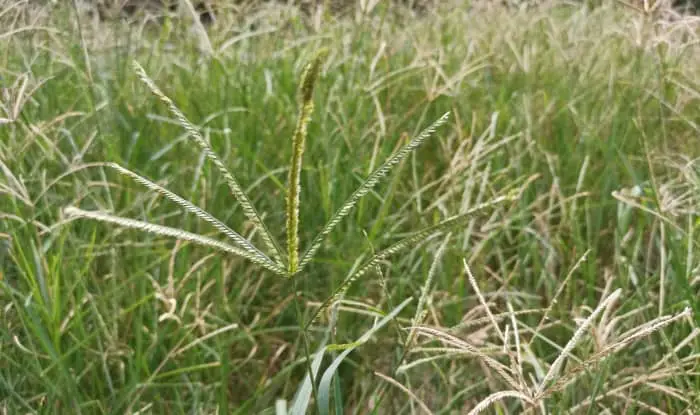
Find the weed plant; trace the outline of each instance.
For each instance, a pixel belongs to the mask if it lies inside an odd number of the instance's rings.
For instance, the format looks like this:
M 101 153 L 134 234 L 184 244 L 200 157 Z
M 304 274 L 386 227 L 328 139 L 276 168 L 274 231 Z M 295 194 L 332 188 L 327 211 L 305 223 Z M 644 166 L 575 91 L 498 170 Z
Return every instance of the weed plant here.
M 364 2 L 353 20 L 334 21 L 320 13 L 307 18 L 293 8 L 273 7 L 247 19 L 223 14 L 208 31 L 183 18 L 104 25 L 77 14 L 78 8 L 5 2 L 1 6 L 2 107 L 0 113 L 0 408 L 8 413 L 666 413 L 694 413 L 700 402 L 698 303 L 698 127 L 698 26 L 693 18 L 668 18 L 657 5 L 635 11 L 608 3 L 595 10 L 564 5 L 514 12 L 491 7 L 453 8 L 406 21 L 400 8 L 386 14 L 380 2 Z

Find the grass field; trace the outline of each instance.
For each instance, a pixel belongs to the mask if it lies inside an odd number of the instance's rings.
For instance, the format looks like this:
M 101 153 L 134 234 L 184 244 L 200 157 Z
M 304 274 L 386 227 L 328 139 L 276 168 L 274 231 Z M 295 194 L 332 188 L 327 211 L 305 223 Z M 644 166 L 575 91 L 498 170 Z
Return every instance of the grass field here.
M 385 414 L 530 413 L 553 414 L 696 414 L 700 407 L 700 21 L 691 17 L 675 19 L 610 3 L 590 9 L 568 5 L 519 11 L 483 6 L 445 8 L 416 17 L 380 2 L 373 9 L 339 21 L 322 12 L 307 18 L 291 8 L 275 7 L 242 17 L 225 13 L 207 29 L 184 18 L 161 22 L 99 23 L 65 5 L 39 6 L 0 0 L 0 69 L 2 92 L 0 149 L 0 414 L 245 414 L 254 413 Z M 319 63 L 315 89 L 310 76 L 300 89 L 304 67 Z M 187 118 L 181 119 L 151 89 L 159 88 Z M 341 219 L 326 238 L 314 239 L 334 217 Z M 419 134 L 447 113 L 447 121 L 428 136 Z M 231 176 L 250 200 L 231 194 Z

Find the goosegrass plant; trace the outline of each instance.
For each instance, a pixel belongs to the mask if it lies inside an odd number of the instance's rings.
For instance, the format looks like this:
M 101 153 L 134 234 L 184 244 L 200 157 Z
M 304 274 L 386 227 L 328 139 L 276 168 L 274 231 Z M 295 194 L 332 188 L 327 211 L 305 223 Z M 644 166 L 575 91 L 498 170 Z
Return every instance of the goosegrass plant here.
M 231 244 L 183 230 L 121 217 L 98 211 L 87 211 L 71 206 L 64 210 L 69 217 L 91 219 L 183 240 L 239 256 L 283 278 L 294 279 L 309 265 L 326 238 L 368 192 L 444 124 L 449 116 L 445 114 L 394 153 L 364 181 L 335 213 L 300 257 L 299 224 L 301 171 L 308 124 L 311 120 L 314 107 L 313 100 L 314 87 L 321 70 L 326 51 L 322 51 L 305 67 L 299 86 L 300 110 L 291 144 L 293 150 L 287 184 L 286 215 L 287 251 L 285 255 L 232 172 L 227 169 L 198 130 L 177 107 L 155 84 L 137 62 L 133 66 L 141 80 L 155 96 L 163 102 L 178 122 L 223 176 L 233 196 L 242 207 L 244 213 L 257 229 L 268 254 L 264 253 L 247 239 L 210 214 L 165 188 L 115 163 L 104 164 L 175 203 L 188 212 L 209 223 L 231 240 Z M 307 334 L 310 326 L 322 312 L 339 300 L 353 282 L 375 269 L 381 261 L 422 242 L 437 234 L 456 229 L 471 220 L 475 214 L 488 208 L 515 199 L 517 192 L 480 204 L 465 212 L 418 231 L 377 252 L 351 273 L 346 278 L 322 304 L 308 321 L 303 321 L 303 314 L 297 301 L 297 315 L 304 339 L 308 374 L 321 414 L 329 414 L 329 389 L 332 377 L 343 359 L 356 347 L 367 341 L 371 334 L 384 325 L 408 304 L 410 299 L 403 302 L 356 342 L 346 346 L 333 346 L 344 350 L 324 373 L 317 393 L 315 379 L 318 363 L 312 365 Z M 430 277 L 421 297 L 416 319 L 423 318 L 422 308 L 430 285 Z M 293 413 L 306 413 L 306 404 L 297 403 Z M 302 391 L 297 402 L 302 402 L 304 395 Z

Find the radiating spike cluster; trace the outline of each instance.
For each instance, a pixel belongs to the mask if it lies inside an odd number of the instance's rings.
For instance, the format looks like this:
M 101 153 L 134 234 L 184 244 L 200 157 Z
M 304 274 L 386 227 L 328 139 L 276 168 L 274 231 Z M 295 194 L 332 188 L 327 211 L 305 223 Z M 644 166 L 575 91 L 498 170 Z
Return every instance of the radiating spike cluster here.
M 255 256 L 261 261 L 265 261 L 271 266 L 275 266 L 274 262 L 242 236 L 208 213 L 181 197 L 137 174 L 115 163 L 109 163 L 108 166 L 129 177 L 148 188 L 164 196 L 180 206 L 184 209 L 214 226 L 218 230 L 235 242 L 250 256 Z
M 187 131 L 190 136 L 202 149 L 207 157 L 216 167 L 227 183 L 234 196 L 241 204 L 245 215 L 254 225 L 260 229 L 263 241 L 277 263 L 281 266 L 281 251 L 271 234 L 263 222 L 260 216 L 232 173 L 228 170 L 196 128 L 177 107 L 155 84 L 146 73 L 144 69 L 136 62 L 133 63 L 134 67 L 137 74 L 141 81 L 165 104 L 181 126 Z

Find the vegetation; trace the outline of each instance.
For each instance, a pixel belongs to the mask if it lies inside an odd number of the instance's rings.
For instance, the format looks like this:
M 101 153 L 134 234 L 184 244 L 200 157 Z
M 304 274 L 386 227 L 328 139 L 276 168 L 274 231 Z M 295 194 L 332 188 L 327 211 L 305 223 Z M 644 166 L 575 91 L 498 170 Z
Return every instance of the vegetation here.
M 698 21 L 649 6 L 637 10 L 610 2 L 595 8 L 559 5 L 516 11 L 493 6 L 444 4 L 418 18 L 405 9 L 380 2 L 359 2 L 357 15 L 341 19 L 272 5 L 250 16 L 220 14 L 210 28 L 187 16 L 155 22 L 98 22 L 69 4 L 37 6 L 0 0 L 2 99 L 0 133 L 0 406 L 5 413 L 240 413 L 629 413 L 690 414 L 700 406 L 700 308 L 699 191 L 700 54 Z

